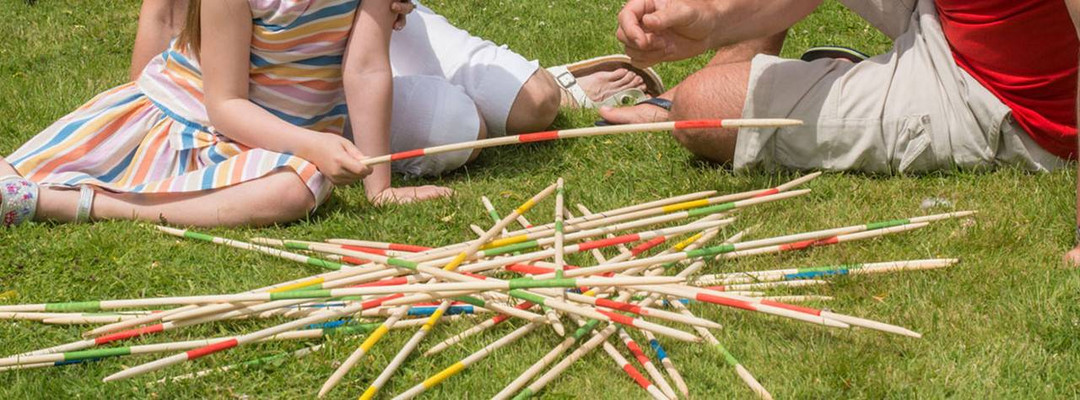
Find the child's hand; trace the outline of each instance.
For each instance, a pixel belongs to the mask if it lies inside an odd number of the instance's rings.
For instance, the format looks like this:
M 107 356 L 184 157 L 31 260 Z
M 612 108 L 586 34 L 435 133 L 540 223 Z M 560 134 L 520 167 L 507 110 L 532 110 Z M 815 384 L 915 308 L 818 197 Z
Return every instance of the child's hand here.
M 391 4 L 391 10 L 398 15 L 394 23 L 393 30 L 400 31 L 406 26 L 406 16 L 415 9 L 415 4 L 408 0 L 402 1 L 393 1 Z
M 443 187 L 427 185 L 428 186 L 410 187 L 388 188 L 369 199 L 373 203 L 378 206 L 389 204 L 403 204 L 433 199 L 450 196 L 454 193 L 451 189 Z
M 320 172 L 326 176 L 332 183 L 339 186 L 352 184 L 371 174 L 372 170 L 361 162 L 365 157 L 352 141 L 337 135 L 327 134 L 314 141 L 316 147 L 312 153 L 312 157 L 308 159 L 317 166 Z

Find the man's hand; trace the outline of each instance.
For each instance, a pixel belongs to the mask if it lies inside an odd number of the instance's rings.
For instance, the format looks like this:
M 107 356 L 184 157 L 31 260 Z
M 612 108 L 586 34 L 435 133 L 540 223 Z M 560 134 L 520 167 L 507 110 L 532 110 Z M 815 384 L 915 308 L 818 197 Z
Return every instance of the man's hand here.
M 714 34 L 718 16 L 716 9 L 708 1 L 668 0 L 629 0 L 618 15 L 619 25 L 616 35 L 624 45 L 626 54 L 630 56 L 635 64 L 643 67 L 653 65 L 660 62 L 680 60 L 696 56 L 712 48 L 711 38 Z
M 427 185 L 429 186 L 411 187 L 388 188 L 369 199 L 372 203 L 378 206 L 389 204 L 404 204 L 450 196 L 454 193 L 451 189 L 443 187 Z

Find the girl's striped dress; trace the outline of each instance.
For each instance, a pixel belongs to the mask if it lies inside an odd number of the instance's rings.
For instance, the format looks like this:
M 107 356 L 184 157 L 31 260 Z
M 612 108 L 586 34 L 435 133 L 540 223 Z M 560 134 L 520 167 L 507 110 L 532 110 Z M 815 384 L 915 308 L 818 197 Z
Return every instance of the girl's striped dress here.
M 104 92 L 41 132 L 7 158 L 26 179 L 45 185 L 69 187 L 92 185 L 118 192 L 151 193 L 177 193 L 210 190 L 253 180 L 283 168 L 297 173 L 321 204 L 333 187 L 312 163 L 295 156 L 249 147 L 233 141 L 212 127 L 204 106 L 201 74 L 198 62 L 175 43 L 147 66 L 139 80 Z M 249 99 L 276 116 L 295 125 L 322 132 L 342 133 L 346 119 L 341 64 L 358 0 L 249 0 L 253 17 Z

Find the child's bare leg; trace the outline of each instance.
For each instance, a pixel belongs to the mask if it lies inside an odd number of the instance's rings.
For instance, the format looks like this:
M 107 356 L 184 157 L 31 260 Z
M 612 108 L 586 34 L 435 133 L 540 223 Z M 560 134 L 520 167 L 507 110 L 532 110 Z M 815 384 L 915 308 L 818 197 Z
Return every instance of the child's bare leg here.
M 549 127 L 556 117 L 560 106 L 572 106 L 576 104 L 575 100 L 559 86 L 554 77 L 544 69 L 538 69 L 520 90 L 511 108 L 505 128 L 509 134 L 517 134 L 541 131 Z M 645 90 L 644 79 L 627 69 L 619 69 L 614 71 L 600 71 L 576 78 L 579 84 L 593 101 L 599 101 L 623 90 L 635 88 Z
M 91 217 L 96 220 L 111 219 L 138 220 L 188 226 L 259 226 L 293 221 L 304 217 L 315 205 L 314 199 L 306 185 L 292 171 L 282 170 L 252 181 L 210 191 L 192 193 L 158 194 L 113 193 L 99 190 L 95 196 Z M 73 222 L 79 199 L 78 190 L 60 190 L 42 187 L 40 191 L 36 219 L 64 222 Z M 18 174 L 7 162 L 0 158 L 0 176 Z

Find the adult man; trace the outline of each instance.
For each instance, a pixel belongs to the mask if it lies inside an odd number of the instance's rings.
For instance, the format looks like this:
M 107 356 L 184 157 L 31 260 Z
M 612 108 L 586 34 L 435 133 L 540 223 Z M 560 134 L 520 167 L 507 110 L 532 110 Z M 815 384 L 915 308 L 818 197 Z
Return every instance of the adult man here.
M 778 166 L 801 169 L 857 170 L 880 173 L 913 172 L 956 168 L 978 169 L 1010 164 L 1034 171 L 1054 170 L 1076 156 L 1078 24 L 1079 0 L 990 0 L 975 2 L 960 0 L 842 0 L 843 3 L 894 40 L 893 50 L 857 64 L 841 60 L 794 61 L 763 55 L 742 61 L 713 65 L 691 76 L 674 91 L 672 119 L 711 117 L 786 117 L 803 119 L 807 124 L 798 128 L 688 131 L 674 135 L 690 151 L 709 160 L 733 164 L 735 169 Z M 691 57 L 713 48 L 780 33 L 813 11 L 821 1 L 789 0 L 630 0 L 621 12 L 618 36 L 631 56 L 641 65 Z M 1080 262 L 1079 247 L 1068 254 Z

